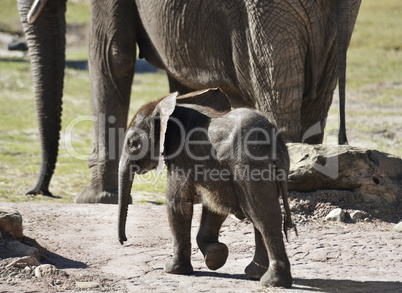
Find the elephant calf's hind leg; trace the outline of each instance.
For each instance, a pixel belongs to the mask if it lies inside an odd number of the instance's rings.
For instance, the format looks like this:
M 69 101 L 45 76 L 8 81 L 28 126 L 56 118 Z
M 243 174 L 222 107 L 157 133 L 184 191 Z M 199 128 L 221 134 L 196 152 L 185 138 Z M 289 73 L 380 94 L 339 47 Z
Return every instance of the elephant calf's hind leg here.
M 263 275 L 267 272 L 269 265 L 269 261 L 264 241 L 260 232 L 254 227 L 255 235 L 255 253 L 253 259 L 253 261 L 246 267 L 245 272 L 249 277 L 253 279 L 260 280 Z

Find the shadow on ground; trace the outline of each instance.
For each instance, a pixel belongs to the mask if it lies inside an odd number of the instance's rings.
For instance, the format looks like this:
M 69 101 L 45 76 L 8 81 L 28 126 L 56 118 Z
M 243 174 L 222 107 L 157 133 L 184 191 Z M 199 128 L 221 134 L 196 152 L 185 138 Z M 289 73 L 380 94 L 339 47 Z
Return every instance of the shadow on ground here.
M 297 289 L 310 291 L 315 292 L 389 292 L 397 292 L 402 289 L 402 282 L 377 281 L 369 281 L 363 282 L 348 280 L 340 279 L 336 280 L 326 279 L 294 279 L 294 281 L 292 289 Z
M 135 65 L 135 72 L 138 73 L 155 73 L 159 71 L 160 70 L 153 66 L 145 60 L 141 59 L 137 59 Z M 79 70 L 88 70 L 88 61 L 86 60 L 68 60 L 70 61 L 66 61 L 66 67 L 69 68 Z
M 203 271 L 197 271 L 192 274 L 193 275 L 196 277 L 207 277 L 224 278 L 229 279 L 248 280 L 252 280 L 245 274 L 232 274 L 215 272 Z
M 85 263 L 67 258 L 56 253 L 50 251 L 42 246 L 34 239 L 28 237 L 24 237 L 23 242 L 25 244 L 36 247 L 38 250 L 41 256 L 41 262 L 45 262 L 51 264 L 55 266 L 59 269 L 65 269 L 69 268 L 82 269 L 86 268 L 87 266 Z
M 135 72 L 138 73 L 155 73 L 161 71 L 161 70 L 155 67 L 149 63 L 145 60 L 141 59 L 137 59 L 135 65 Z M 88 70 L 88 61 L 86 60 L 67 60 L 66 63 L 66 68 L 85 71 Z M 8 62 L 13 61 L 11 62 L 26 63 L 30 63 L 29 58 L 13 57 L 0 57 L 0 62 Z

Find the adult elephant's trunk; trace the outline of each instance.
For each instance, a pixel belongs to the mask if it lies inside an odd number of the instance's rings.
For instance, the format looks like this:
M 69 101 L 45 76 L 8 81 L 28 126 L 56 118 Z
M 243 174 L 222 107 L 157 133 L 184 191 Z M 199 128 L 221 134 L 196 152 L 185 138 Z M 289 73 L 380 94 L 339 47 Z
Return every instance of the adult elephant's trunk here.
M 123 152 L 121 159 L 120 158 L 118 181 L 119 186 L 118 193 L 118 207 L 119 211 L 118 220 L 118 233 L 119 241 L 122 245 L 123 242 L 127 240 L 125 232 L 126 222 L 127 216 L 128 206 L 130 202 L 130 194 L 133 181 L 133 174 L 131 174 L 130 162 L 129 155 Z
M 340 118 L 340 126 L 338 136 L 338 144 L 348 144 L 346 133 L 345 117 L 345 113 L 346 77 L 346 65 L 347 51 L 349 43 L 350 38 L 349 34 L 350 24 L 350 16 L 351 4 L 350 0 L 337 0 L 336 4 L 337 6 L 337 50 L 339 86 L 339 96 Z
M 64 73 L 65 61 L 65 37 L 66 25 L 65 20 L 66 0 L 56 0 L 48 1 L 36 19 L 32 24 L 28 23 L 27 15 L 30 10 L 33 2 L 29 0 L 18 0 L 18 7 L 26 36 L 31 59 L 37 115 L 41 145 L 41 165 L 38 177 L 35 185 L 26 193 L 30 194 L 38 194 L 51 195 L 48 189 L 49 184 L 54 171 L 57 159 L 59 140 L 59 134 L 61 127 L 62 97 Z

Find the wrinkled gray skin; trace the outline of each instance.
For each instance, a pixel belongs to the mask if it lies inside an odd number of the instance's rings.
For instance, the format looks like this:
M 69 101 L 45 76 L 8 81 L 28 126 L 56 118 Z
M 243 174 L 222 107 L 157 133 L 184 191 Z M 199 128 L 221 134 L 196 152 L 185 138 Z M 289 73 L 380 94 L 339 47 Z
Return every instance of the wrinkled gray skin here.
M 316 143 L 322 142 L 325 121 L 331 102 L 337 78 L 337 55 L 341 56 L 339 63 L 341 99 L 341 114 L 340 143 L 346 143 L 344 112 L 344 76 L 346 65 L 346 50 L 356 18 L 361 0 L 342 0 L 258 1 L 244 0 L 222 1 L 201 0 L 184 2 L 152 0 L 118 1 L 92 1 L 89 68 L 90 68 L 92 109 L 95 117 L 93 148 L 88 162 L 92 174 L 91 183 L 76 198 L 76 202 L 94 202 L 115 203 L 117 199 L 117 170 L 121 139 L 114 136 L 126 127 L 131 88 L 138 45 L 140 56 L 168 73 L 171 92 L 178 90 L 181 94 L 210 87 L 220 87 L 229 95 L 233 106 L 253 107 L 266 114 L 278 128 L 283 128 L 286 141 Z M 18 0 L 19 8 L 31 54 L 38 117 L 42 146 L 42 157 L 41 170 L 36 184 L 28 193 L 50 194 L 48 187 L 56 162 L 60 123 L 64 63 L 65 33 L 65 0 L 48 1 L 33 24 L 28 24 L 25 19 L 33 0 Z M 316 123 L 319 130 L 308 131 Z
M 292 227 L 287 196 L 287 177 L 289 169 L 289 159 L 286 146 L 274 126 L 266 117 L 252 110 L 243 108 L 230 111 L 230 103 L 218 88 L 177 97 L 173 94 L 163 99 L 143 106 L 134 117 L 127 131 L 119 167 L 119 241 L 122 243 L 127 240 L 125 233 L 126 217 L 134 173 L 142 174 L 163 165 L 163 157 L 167 167 L 168 179 L 166 201 L 168 218 L 173 237 L 174 254 L 172 259 L 165 267 L 165 272 L 177 274 L 188 274 L 194 272 L 190 262 L 191 250 L 191 239 L 190 235 L 193 204 L 203 202 L 201 225 L 197 237 L 197 244 L 204 255 L 207 266 L 214 271 L 226 263 L 229 248 L 218 240 L 220 227 L 228 214 L 233 214 L 241 219 L 248 218 L 253 224 L 255 228 L 256 250 L 254 259 L 246 269 L 246 274 L 255 279 L 261 279 L 261 285 L 290 287 L 292 283 L 289 261 L 286 254 L 282 234 L 282 214 L 278 198 L 282 195 L 286 212 L 284 229 Z M 272 176 L 257 176 L 257 172 L 270 169 Z M 249 170 L 254 176 L 245 175 L 245 170 Z M 164 149 L 160 150 L 162 144 Z

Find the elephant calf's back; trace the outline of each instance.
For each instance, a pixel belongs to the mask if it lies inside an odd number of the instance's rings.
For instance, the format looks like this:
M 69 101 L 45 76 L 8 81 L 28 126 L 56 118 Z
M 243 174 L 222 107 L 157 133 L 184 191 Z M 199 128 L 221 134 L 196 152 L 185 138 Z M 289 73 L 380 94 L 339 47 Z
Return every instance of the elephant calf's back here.
M 208 132 L 212 145 L 216 152 L 217 158 L 221 161 L 225 161 L 229 159 L 236 164 L 245 164 L 260 165 L 264 166 L 273 160 L 279 155 L 283 155 L 282 147 L 286 148 L 278 134 L 276 127 L 263 115 L 253 110 L 242 108 L 238 108 L 221 117 L 212 119 Z M 280 147 L 280 152 L 277 151 Z

